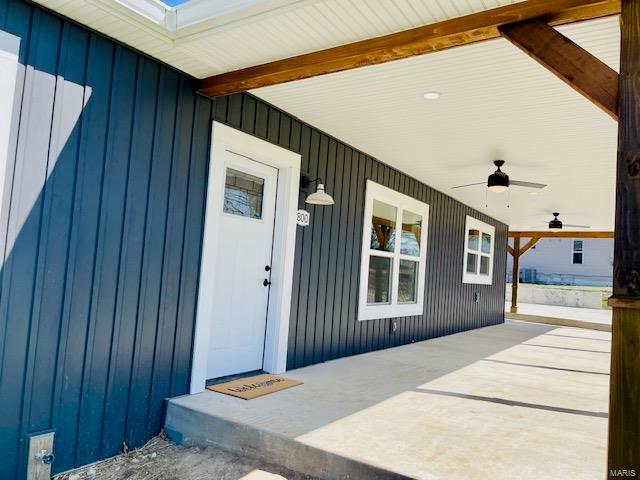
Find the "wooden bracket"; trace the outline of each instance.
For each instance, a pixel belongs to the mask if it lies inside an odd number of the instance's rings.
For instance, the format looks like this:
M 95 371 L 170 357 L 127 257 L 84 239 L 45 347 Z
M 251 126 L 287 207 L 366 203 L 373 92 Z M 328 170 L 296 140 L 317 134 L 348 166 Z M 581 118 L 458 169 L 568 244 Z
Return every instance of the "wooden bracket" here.
M 540 239 L 542 237 L 534 237 L 522 247 L 519 254 L 521 256 L 536 245 Z
M 537 236 L 532 238 L 522 247 L 517 250 L 507 244 L 507 249 L 510 254 L 514 257 L 520 257 L 530 249 L 534 247 L 542 237 L 541 236 Z M 521 237 L 516 237 L 519 238 Z
M 618 117 L 618 87 L 619 77 L 618 73 L 596 57 L 541 20 L 532 20 L 500 26 L 499 30 L 504 37 L 593 103 L 617 121 Z

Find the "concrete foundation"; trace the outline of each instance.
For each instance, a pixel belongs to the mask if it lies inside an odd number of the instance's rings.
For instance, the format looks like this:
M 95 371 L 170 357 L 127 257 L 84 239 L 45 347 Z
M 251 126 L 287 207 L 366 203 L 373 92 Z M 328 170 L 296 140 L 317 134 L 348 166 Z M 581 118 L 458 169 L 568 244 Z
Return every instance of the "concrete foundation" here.
M 577 287 L 549 286 L 533 284 L 520 283 L 518 287 L 518 303 L 523 303 L 571 307 L 576 308 L 601 309 L 606 305 L 606 301 L 611 295 L 611 291 L 594 288 L 584 287 L 581 289 Z M 507 284 L 505 292 L 505 301 L 511 301 L 511 284 Z

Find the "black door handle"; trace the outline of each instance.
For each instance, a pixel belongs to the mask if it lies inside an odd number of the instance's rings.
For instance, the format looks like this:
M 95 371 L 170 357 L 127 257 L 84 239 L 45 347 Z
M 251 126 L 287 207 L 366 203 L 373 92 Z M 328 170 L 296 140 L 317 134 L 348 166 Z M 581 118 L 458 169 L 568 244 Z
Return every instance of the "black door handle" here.
M 267 272 L 271 270 L 271 267 L 268 265 L 265 266 L 265 271 L 267 271 Z
M 268 279 L 264 279 L 263 284 L 265 287 L 271 285 L 271 283 Z

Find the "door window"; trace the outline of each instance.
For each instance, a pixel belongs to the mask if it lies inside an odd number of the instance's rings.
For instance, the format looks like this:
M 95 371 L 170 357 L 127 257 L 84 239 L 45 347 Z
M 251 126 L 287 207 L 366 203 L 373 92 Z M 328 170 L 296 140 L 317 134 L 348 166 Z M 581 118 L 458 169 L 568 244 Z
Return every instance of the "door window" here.
M 226 171 L 223 210 L 226 213 L 257 219 L 262 218 L 263 197 L 265 180 L 259 177 L 227 167 Z

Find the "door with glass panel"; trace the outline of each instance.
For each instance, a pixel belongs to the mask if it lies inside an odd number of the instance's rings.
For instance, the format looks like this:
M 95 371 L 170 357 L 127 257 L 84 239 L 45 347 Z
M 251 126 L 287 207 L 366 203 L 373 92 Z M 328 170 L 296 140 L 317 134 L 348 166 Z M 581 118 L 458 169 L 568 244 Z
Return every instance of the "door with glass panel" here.
M 217 194 L 223 196 L 217 222 L 220 226 L 216 241 L 216 268 L 213 292 L 200 291 L 200 295 L 212 295 L 214 304 L 207 375 L 208 379 L 261 369 L 263 365 L 263 360 L 269 290 L 278 175 L 277 169 L 237 154 L 225 151 L 224 186 Z

